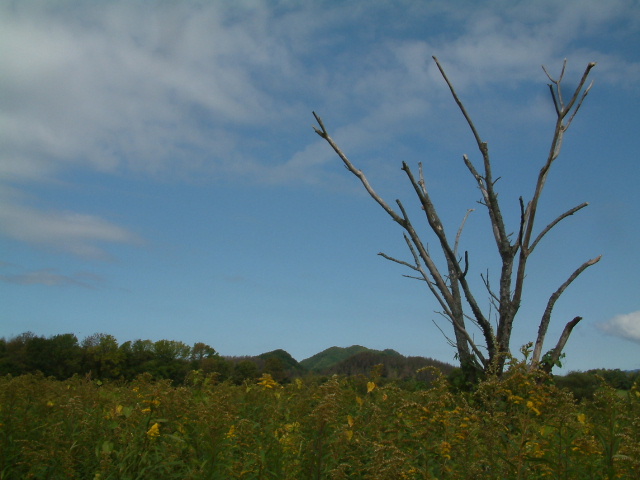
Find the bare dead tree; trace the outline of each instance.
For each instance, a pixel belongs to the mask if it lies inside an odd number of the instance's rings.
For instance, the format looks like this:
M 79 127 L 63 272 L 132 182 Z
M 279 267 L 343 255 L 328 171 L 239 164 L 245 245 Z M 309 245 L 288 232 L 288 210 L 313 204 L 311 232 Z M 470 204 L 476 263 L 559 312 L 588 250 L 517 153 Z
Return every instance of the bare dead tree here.
M 513 326 L 523 296 L 526 267 L 530 256 L 547 233 L 563 220 L 587 206 L 586 202 L 576 206 L 561 214 L 534 236 L 534 226 L 540 198 L 552 165 L 559 156 L 564 136 L 591 89 L 592 82 L 585 88 L 588 76 L 595 63 L 588 64 L 577 87 L 567 102 L 563 96 L 562 83 L 566 68 L 566 59 L 556 80 L 542 67 L 550 82 L 549 87 L 556 114 L 555 126 L 548 156 L 538 175 L 532 199 L 526 204 L 520 196 L 520 221 L 515 239 L 508 233 L 498 200 L 489 152 L 488 144 L 481 138 L 475 125 L 437 58 L 432 57 L 473 135 L 482 158 L 482 174 L 466 155 L 462 155 L 464 163 L 476 182 L 483 198 L 478 202 L 487 209 L 494 240 L 502 262 L 498 292 L 491 289 L 488 276 L 481 276 L 495 310 L 497 325 L 495 330 L 490 316 L 483 311 L 473 294 L 467 279 L 469 264 L 468 252 L 458 254 L 458 244 L 469 210 L 458 230 L 452 245 L 428 192 L 421 163 L 418 164 L 418 178 L 404 161 L 402 166 L 426 216 L 431 232 L 435 235 L 446 262 L 446 272 L 441 272 L 428 249 L 416 231 L 401 200 L 396 200 L 397 211 L 376 192 L 363 172 L 352 163 L 330 136 L 321 118 L 313 112 L 319 128 L 314 126 L 315 132 L 333 148 L 348 170 L 358 178 L 368 193 L 404 231 L 404 238 L 412 257 L 409 262 L 380 253 L 382 257 L 411 269 L 415 274 L 406 276 L 424 281 L 442 309 L 441 313 L 452 326 L 454 338 L 449 340 L 456 348 L 461 367 L 467 379 L 474 380 L 480 372 L 494 372 L 501 374 L 510 351 L 510 343 Z M 582 263 L 550 297 L 539 324 L 538 334 L 530 357 L 530 367 L 550 371 L 558 361 L 572 330 L 582 317 L 576 317 L 568 322 L 555 348 L 542 355 L 543 346 L 555 303 L 570 284 L 587 268 L 601 260 L 599 256 Z M 477 344 L 470 330 L 473 325 L 482 333 L 483 344 Z

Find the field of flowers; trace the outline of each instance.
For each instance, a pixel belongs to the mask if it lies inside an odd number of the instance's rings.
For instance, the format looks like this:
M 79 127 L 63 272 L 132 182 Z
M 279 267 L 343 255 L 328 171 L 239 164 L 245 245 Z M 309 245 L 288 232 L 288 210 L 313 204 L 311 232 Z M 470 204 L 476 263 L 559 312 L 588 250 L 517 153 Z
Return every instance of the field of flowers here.
M 185 386 L 173 386 L 167 381 L 154 381 L 144 374 L 134 381 L 101 383 L 78 376 L 64 382 L 34 375 L 0 377 L 0 479 L 8 479 L 266 479 L 575 479 L 640 478 L 640 391 L 637 383 L 625 396 L 604 385 L 591 400 L 576 403 L 570 393 L 557 389 L 545 378 L 528 373 L 523 365 L 514 364 L 504 379 L 488 378 L 472 393 L 453 392 L 445 378 L 438 378 L 427 390 L 406 391 L 375 377 L 298 379 L 287 385 L 279 385 L 268 375 L 241 386 L 217 382 L 215 373 L 207 376 L 194 371 Z

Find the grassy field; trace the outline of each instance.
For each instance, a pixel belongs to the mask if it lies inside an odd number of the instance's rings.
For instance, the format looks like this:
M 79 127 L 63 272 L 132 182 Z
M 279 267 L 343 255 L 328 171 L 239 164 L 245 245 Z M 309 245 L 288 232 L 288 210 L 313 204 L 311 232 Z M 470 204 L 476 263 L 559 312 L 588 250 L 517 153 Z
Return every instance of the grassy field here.
M 173 386 L 167 381 L 153 381 L 145 375 L 130 383 L 101 383 L 80 377 L 61 382 L 38 375 L 0 378 L 0 479 L 13 479 L 259 479 L 575 479 L 640 478 L 640 391 L 637 385 L 624 396 L 604 385 L 591 400 L 577 404 L 570 394 L 526 372 L 522 365 L 514 364 L 506 378 L 485 380 L 473 393 L 453 393 L 444 377 L 434 381 L 429 389 L 413 392 L 383 382 L 377 376 L 297 380 L 282 387 L 265 374 L 256 382 L 240 386 L 216 382 L 215 375 L 192 374 L 186 386 Z

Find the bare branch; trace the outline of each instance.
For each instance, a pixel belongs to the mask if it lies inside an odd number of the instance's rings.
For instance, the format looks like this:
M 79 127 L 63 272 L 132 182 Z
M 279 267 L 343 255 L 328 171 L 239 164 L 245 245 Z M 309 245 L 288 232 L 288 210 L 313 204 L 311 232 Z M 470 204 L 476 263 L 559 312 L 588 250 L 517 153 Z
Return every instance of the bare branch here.
M 477 303 L 465 278 L 466 270 L 462 271 L 456 255 L 451 247 L 447 238 L 442 224 L 436 210 L 425 188 L 421 187 L 420 182 L 416 181 L 408 165 L 403 161 L 402 168 L 406 173 L 416 193 L 420 199 L 429 224 L 432 230 L 440 241 L 440 245 L 447 261 L 450 270 L 449 273 L 452 278 L 451 290 L 447 289 L 446 295 L 442 288 L 438 288 L 447 298 L 447 302 L 450 306 L 452 301 L 460 301 L 460 299 L 455 300 L 456 294 L 456 289 L 455 282 L 458 281 L 461 286 L 468 304 L 473 312 L 478 322 L 482 326 L 487 342 L 490 342 L 490 322 L 487 321 Z M 453 295 L 450 301 L 448 295 Z M 411 235 L 415 243 L 416 239 Z M 466 258 L 468 267 L 468 256 Z
M 446 304 L 449 305 L 454 301 L 445 281 L 441 276 L 435 264 L 423 246 L 418 235 L 409 220 L 406 212 L 398 201 L 398 203 L 405 218 L 400 217 L 375 191 L 362 171 L 356 168 L 338 146 L 328 133 L 320 116 L 313 112 L 320 129 L 314 127 L 314 131 L 322 138 L 327 141 L 343 162 L 347 169 L 359 179 L 371 197 L 390 215 L 393 220 L 405 229 L 410 236 L 413 243 L 418 249 L 420 257 L 423 259 L 439 291 L 446 300 Z M 434 292 L 433 284 L 429 283 L 430 287 Z
M 464 226 L 471 212 L 472 212 L 476 209 L 468 209 L 462 221 L 457 233 L 454 245 L 454 255 L 458 256 L 457 255 L 459 243 Z
M 403 237 L 414 259 L 415 265 L 410 265 L 409 263 L 398 260 L 383 253 L 379 253 L 380 256 L 396 263 L 407 266 L 415 271 L 418 271 L 422 276 L 422 278 L 414 277 L 409 277 L 425 281 L 429 289 L 443 309 L 451 316 L 450 308 L 447 303 L 434 284 L 427 273 L 422 266 L 419 255 L 407 234 L 405 233 Z M 435 270 L 430 270 L 432 276 L 440 278 L 440 274 L 434 264 L 432 267 Z M 426 259 L 431 260 L 425 249 Z
M 463 157 L 463 161 L 475 179 L 482 194 L 484 203 L 487 208 L 490 218 L 493 234 L 500 253 L 509 251 L 510 247 L 505 227 L 499 207 L 497 203 L 497 197 L 485 178 L 479 174 L 475 167 L 469 159 L 466 153 Z
M 554 365 L 556 365 L 569 338 L 573 329 L 583 318 L 577 315 L 575 318 L 566 324 L 555 348 L 548 353 L 548 358 L 544 361 L 543 370 L 550 373 Z M 531 363 L 531 367 L 536 367 L 538 364 Z
M 476 356 L 482 364 L 483 369 L 488 365 L 486 359 L 473 340 L 466 329 L 455 321 L 449 318 L 446 319 L 453 325 L 454 329 L 461 333 L 465 338 L 471 348 Z
M 553 87 L 554 86 L 550 84 L 548 85 L 551 95 L 555 109 L 557 115 L 560 116 L 561 112 L 561 110 L 558 104 L 555 93 Z M 546 69 L 545 72 L 546 74 Z
M 426 189 L 416 180 L 409 166 L 403 161 L 402 169 L 407 175 L 415 191 L 421 202 L 427 218 L 428 223 L 434 233 L 438 238 L 445 257 L 454 269 L 458 277 L 462 272 L 454 252 L 450 245 L 444 230 L 443 225 Z M 407 213 L 402 210 L 405 217 Z
M 569 277 L 551 296 L 548 302 L 539 326 L 538 335 L 533 351 L 531 363 L 535 364 L 539 363 L 542 349 L 544 341 L 551 318 L 551 314 L 556 302 L 571 283 L 587 268 L 599 262 L 602 256 L 601 255 L 585 262 L 577 269 Z
M 426 280 L 422 277 L 420 277 L 404 274 L 402 274 L 403 277 L 420 281 L 424 281 L 423 282 Z
M 465 266 L 464 270 L 461 275 L 461 278 L 467 277 L 466 276 L 468 272 L 469 264 L 468 255 L 468 251 L 465 251 L 464 260 L 465 258 Z
M 566 124 L 564 128 L 565 132 L 568 129 L 574 118 L 578 112 L 584 100 L 588 94 L 593 85 L 593 80 L 590 84 L 583 93 L 583 94 L 580 100 Z
M 423 166 L 422 162 L 418 162 L 419 172 L 419 180 L 418 184 L 419 184 L 422 190 L 425 195 L 427 194 L 426 185 L 426 183 L 424 177 Z
M 583 208 L 589 205 L 588 201 L 581 204 L 569 210 L 558 217 L 552 222 L 546 226 L 533 242 L 529 248 L 529 252 L 532 252 L 544 236 L 556 225 L 565 218 L 572 215 Z
M 542 68 L 544 72 L 550 81 L 555 84 L 557 81 L 553 79 L 549 73 L 544 65 L 542 65 Z
M 519 197 L 519 202 L 521 214 L 520 222 L 519 227 L 518 239 L 516 245 L 520 246 L 521 244 L 522 246 L 524 232 L 526 221 L 526 210 L 524 204 L 524 202 L 522 196 Z
M 347 169 L 359 179 L 369 194 L 392 218 L 395 221 L 402 226 L 404 226 L 404 221 L 398 215 L 375 191 L 370 184 L 367 178 L 363 172 L 355 167 L 341 150 L 328 133 L 320 117 L 314 111 L 313 114 L 320 127 L 320 130 L 313 126 L 315 132 L 322 138 L 328 142 L 329 144 L 342 160 Z
M 443 336 L 447 341 L 447 342 L 450 346 L 455 348 L 456 347 L 456 343 L 448 336 L 445 333 L 435 320 L 431 320 L 434 324 L 442 334 Z M 451 321 L 448 317 L 447 320 L 451 322 Z
M 498 305 L 500 304 L 500 300 L 495 294 L 492 290 L 490 286 L 488 275 L 485 278 L 485 274 L 480 274 L 481 278 L 489 294 L 492 298 Z
M 432 57 L 436 64 L 443 78 L 447 84 L 455 101 L 462 113 L 473 134 L 479 148 L 481 152 L 485 155 L 487 150 L 487 146 L 485 142 L 483 142 L 474 124 L 466 110 L 463 104 L 459 98 L 454 88 L 443 69 L 437 57 L 434 56 Z
M 564 105 L 561 95 L 561 83 L 566 67 L 566 59 L 565 61 L 559 79 L 555 81 L 543 66 L 543 69 L 549 78 L 556 86 L 556 90 L 559 96 L 560 110 L 558 114 L 549 153 L 546 162 L 539 173 L 532 199 L 527 206 L 524 216 L 524 233 L 522 241 L 518 271 L 516 279 L 516 290 L 517 296 L 521 294 L 524 277 L 524 273 L 527 258 L 530 252 L 530 243 L 533 231 L 535 219 L 538 203 L 550 169 L 560 152 L 564 134 L 566 127 L 563 123 L 564 117 L 568 114 L 579 97 L 583 87 L 591 70 L 596 64 L 592 62 L 588 64 L 578 85 L 568 105 Z M 586 96 L 583 94 L 582 100 Z
M 566 115 L 572 108 L 574 104 L 578 99 L 583 88 L 587 80 L 589 74 L 592 68 L 596 66 L 596 62 L 590 62 L 587 66 L 579 83 L 575 90 L 569 103 L 564 110 L 564 115 Z M 582 101 L 587 94 L 591 87 L 590 85 L 586 90 L 582 97 Z M 563 68 L 563 75 L 564 73 L 564 66 Z M 559 81 L 561 80 L 562 76 L 561 76 Z
M 378 255 L 388 260 L 399 264 L 407 267 L 411 269 L 416 271 L 420 271 L 420 269 L 414 265 L 411 264 L 405 261 L 397 259 L 386 254 L 382 252 L 379 252 Z
M 566 57 L 563 62 L 561 73 L 556 84 L 558 87 L 558 95 L 560 104 L 564 110 L 564 103 L 562 97 L 562 91 L 560 87 L 560 84 L 564 76 L 566 69 L 567 61 Z

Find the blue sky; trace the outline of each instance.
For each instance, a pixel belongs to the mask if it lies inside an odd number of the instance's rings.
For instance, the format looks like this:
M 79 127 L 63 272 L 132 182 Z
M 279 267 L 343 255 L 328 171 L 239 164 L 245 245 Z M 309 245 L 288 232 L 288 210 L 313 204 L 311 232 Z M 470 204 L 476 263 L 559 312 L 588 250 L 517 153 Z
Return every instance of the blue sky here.
M 468 208 L 473 208 L 460 245 L 470 252 L 470 271 L 480 288 L 481 272 L 497 281 L 499 264 L 477 188 L 461 160 L 464 153 L 479 162 L 473 140 L 430 56 L 437 55 L 491 150 L 503 211 L 515 231 L 519 217 L 518 196 L 530 199 L 536 177 L 549 148 L 555 115 L 541 64 L 557 75 L 567 57 L 566 89 L 573 88 L 588 62 L 595 61 L 594 87 L 569 131 L 545 189 L 538 217 L 539 230 L 559 214 L 586 200 L 591 205 L 557 226 L 531 258 L 526 293 L 513 338 L 513 350 L 533 339 L 548 296 L 583 262 L 602 253 L 602 262 L 585 271 L 558 302 L 545 347 L 552 348 L 565 323 L 578 314 L 584 317 L 568 342 L 565 371 L 595 368 L 640 368 L 639 225 L 640 3 L 628 0 L 508 1 L 240 1 L 236 2 L 0 1 L 0 336 L 11 337 L 27 331 L 46 336 L 70 331 L 81 338 L 102 331 L 122 341 L 140 338 L 206 342 L 224 355 L 254 355 L 282 347 L 300 361 L 330 346 L 366 345 L 453 362 L 454 353 L 432 321 L 447 329 L 424 285 L 401 276 L 409 271 L 376 255 L 379 251 L 408 259 L 401 231 L 371 199 L 312 128 L 314 110 L 320 114 L 333 137 L 387 201 L 415 202 L 399 164 L 423 162 L 426 178 L 449 234 L 453 235 Z

